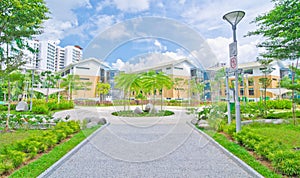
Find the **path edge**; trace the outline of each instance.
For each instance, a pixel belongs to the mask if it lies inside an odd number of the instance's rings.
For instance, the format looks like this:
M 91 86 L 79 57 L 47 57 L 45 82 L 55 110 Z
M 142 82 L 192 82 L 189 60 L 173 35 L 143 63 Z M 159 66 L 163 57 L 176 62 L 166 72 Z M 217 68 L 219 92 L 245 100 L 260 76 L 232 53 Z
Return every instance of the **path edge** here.
M 42 178 L 50 176 L 53 172 L 65 162 L 72 156 L 81 149 L 84 145 L 88 143 L 91 138 L 92 138 L 98 133 L 104 129 L 111 124 L 109 122 L 104 125 L 103 125 L 98 129 L 86 138 L 75 147 L 66 154 L 61 158 L 57 161 L 51 166 L 38 176 L 37 178 Z
M 252 176 L 258 178 L 264 178 L 264 176 L 263 176 L 255 170 L 254 169 L 239 158 L 230 152 L 221 145 L 211 137 L 204 132 L 200 130 L 194 125 L 191 123 L 187 121 L 187 124 L 195 130 L 200 134 L 201 134 L 212 143 L 226 155 L 237 164 L 244 170 Z

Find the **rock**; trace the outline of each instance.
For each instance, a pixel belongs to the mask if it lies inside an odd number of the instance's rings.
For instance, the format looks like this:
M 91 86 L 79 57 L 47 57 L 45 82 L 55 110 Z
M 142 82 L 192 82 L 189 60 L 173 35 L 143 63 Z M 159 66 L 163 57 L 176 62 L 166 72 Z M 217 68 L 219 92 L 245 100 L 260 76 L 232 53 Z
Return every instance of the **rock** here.
M 95 122 L 89 122 L 88 124 L 87 122 L 86 128 L 91 128 L 97 125 L 99 125 Z
M 274 121 L 271 119 L 265 119 L 265 123 L 272 123 Z
M 137 107 L 136 107 L 133 112 L 136 114 L 142 114 L 143 112 L 141 108 Z
M 204 124 L 208 124 L 208 121 L 204 120 L 199 120 L 198 123 L 198 125 Z
M 28 104 L 26 102 L 22 101 L 21 101 L 17 104 L 16 109 L 16 111 L 28 111 Z
M 150 112 L 153 108 L 153 104 L 149 103 L 145 106 L 145 111 L 148 112 Z
M 194 125 L 196 125 L 198 123 L 198 119 L 194 119 L 190 121 L 192 122 L 191 123 Z
M 282 124 L 283 122 L 283 120 L 281 119 L 276 119 L 278 120 L 274 120 L 273 123 L 274 124 Z
M 98 122 L 96 123 L 100 125 L 105 125 L 107 122 L 105 118 L 100 118 Z
M 150 111 L 150 113 L 157 114 L 159 112 L 157 108 L 152 108 Z
M 208 128 L 211 127 L 207 124 L 199 124 L 197 125 L 201 128 Z

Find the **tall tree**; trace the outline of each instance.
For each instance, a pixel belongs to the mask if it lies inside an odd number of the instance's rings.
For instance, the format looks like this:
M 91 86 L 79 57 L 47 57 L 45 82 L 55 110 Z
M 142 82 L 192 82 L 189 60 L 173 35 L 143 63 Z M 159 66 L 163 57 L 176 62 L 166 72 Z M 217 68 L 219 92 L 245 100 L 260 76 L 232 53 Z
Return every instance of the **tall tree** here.
M 257 30 L 248 33 L 249 36 L 254 35 L 262 35 L 265 40 L 257 45 L 267 50 L 261 54 L 264 58 L 273 59 L 299 59 L 300 55 L 300 19 L 300 0 L 272 0 L 275 4 L 274 8 L 270 11 L 266 13 L 255 18 L 253 22 L 257 24 L 258 28 Z
M 296 118 L 295 114 L 296 106 L 296 101 L 294 96 L 295 94 L 295 92 L 300 92 L 300 69 L 297 68 L 298 64 L 297 63 L 295 67 L 293 64 L 290 68 L 290 69 L 292 72 L 292 77 L 291 79 L 287 76 L 282 79 L 280 83 L 281 86 L 288 89 L 292 90 L 292 100 L 293 106 L 292 108 L 293 118 L 294 126 L 296 123 Z
M 258 60 L 262 67 L 261 66 L 260 71 L 263 73 L 264 77 L 260 78 L 259 77 L 259 82 L 261 83 L 263 90 L 264 88 L 263 93 L 264 109 L 264 116 L 268 115 L 267 114 L 267 110 L 268 110 L 266 102 L 267 96 L 267 86 L 268 88 L 272 81 L 272 79 L 267 77 L 274 69 L 273 67 L 272 69 L 271 63 L 274 61 L 271 59 L 260 59 L 262 60 Z
M 99 96 L 99 102 L 103 101 L 103 96 L 108 94 L 110 90 L 110 84 L 106 83 L 98 82 L 96 86 L 96 91 Z
M 19 67 L 25 61 L 17 60 L 21 58 L 19 57 L 7 55 L 9 50 L 11 51 L 18 51 L 22 49 L 26 48 L 33 51 L 33 50 L 27 43 L 25 39 L 30 38 L 34 35 L 40 34 L 43 21 L 49 18 L 47 16 L 48 8 L 43 0 L 2 0 L 0 4 L 0 62 L 5 64 L 5 68 L 13 68 L 13 70 Z M 2 70 L 3 65 L 0 65 L 0 69 Z M 21 54 L 17 52 L 16 55 Z M 7 70 L 7 75 L 9 72 Z
M 71 75 L 67 75 L 67 77 L 63 78 L 62 83 L 61 81 L 61 86 L 65 88 L 68 92 L 68 100 L 72 100 L 73 92 L 73 90 L 77 90 L 79 85 L 80 85 L 80 79 L 79 75 L 75 75 L 69 74 Z

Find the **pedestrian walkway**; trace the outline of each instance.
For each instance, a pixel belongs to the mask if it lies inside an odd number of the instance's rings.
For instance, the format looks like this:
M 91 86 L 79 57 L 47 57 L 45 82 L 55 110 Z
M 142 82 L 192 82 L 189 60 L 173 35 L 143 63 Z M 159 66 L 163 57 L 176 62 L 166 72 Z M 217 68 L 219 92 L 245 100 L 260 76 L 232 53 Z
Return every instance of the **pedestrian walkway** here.
M 68 112 L 77 112 L 73 115 L 81 116 L 78 118 L 84 118 L 80 115 L 95 115 L 96 112 L 99 117 L 105 117 L 110 124 L 99 131 L 85 144 L 78 150 L 66 159 L 60 162 L 57 167 L 50 169 L 44 177 L 106 177 L 118 177 L 122 178 L 127 177 L 190 177 L 253 177 L 245 169 L 241 167 L 213 143 L 192 127 L 186 123 L 192 119 L 190 115 L 186 115 L 184 110 L 175 110 L 175 116 L 148 118 L 125 118 L 112 116 L 108 114 L 116 108 L 103 108 L 99 109 L 91 108 L 83 108 Z

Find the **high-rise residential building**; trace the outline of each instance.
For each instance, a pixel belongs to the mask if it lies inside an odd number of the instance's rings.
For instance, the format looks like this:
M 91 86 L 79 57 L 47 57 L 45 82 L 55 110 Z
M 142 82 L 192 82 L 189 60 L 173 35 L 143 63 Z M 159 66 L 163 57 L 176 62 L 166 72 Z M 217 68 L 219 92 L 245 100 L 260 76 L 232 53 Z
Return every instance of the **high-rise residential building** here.
M 45 71 L 56 71 L 56 66 L 55 68 L 56 60 L 56 50 L 57 46 L 55 42 L 51 41 L 40 41 L 39 46 L 39 52 L 38 68 Z
M 67 66 L 73 63 L 76 63 L 80 61 L 82 57 L 82 48 L 79 46 L 67 46 L 63 49 L 65 49 L 65 57 L 64 66 Z
M 56 51 L 56 71 L 58 71 L 64 68 L 65 66 L 65 48 L 63 48 L 59 46 L 57 46 Z

